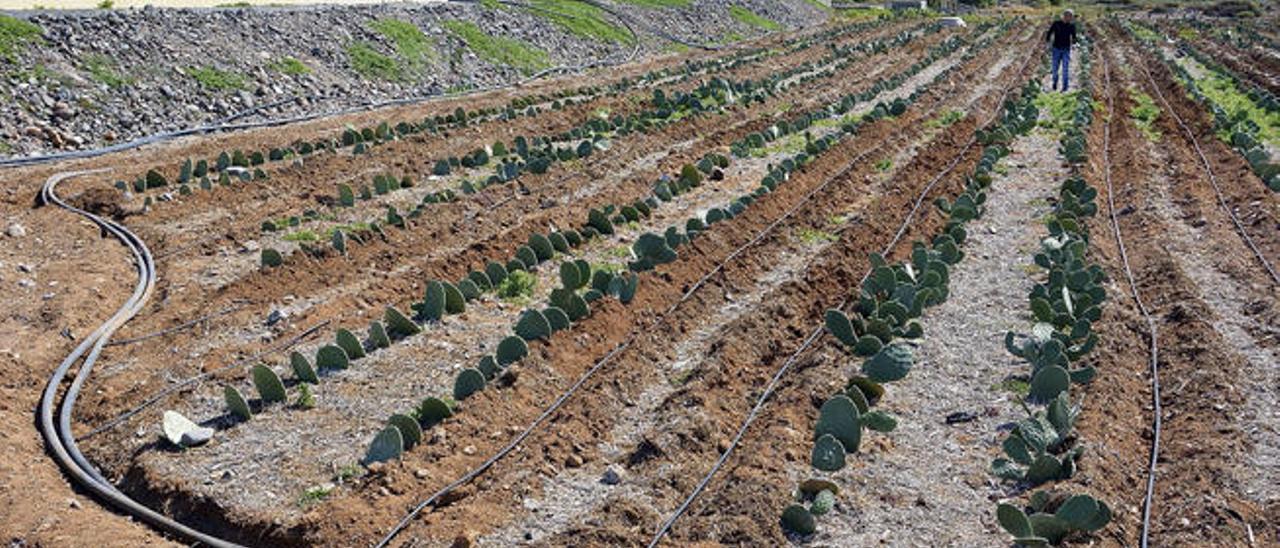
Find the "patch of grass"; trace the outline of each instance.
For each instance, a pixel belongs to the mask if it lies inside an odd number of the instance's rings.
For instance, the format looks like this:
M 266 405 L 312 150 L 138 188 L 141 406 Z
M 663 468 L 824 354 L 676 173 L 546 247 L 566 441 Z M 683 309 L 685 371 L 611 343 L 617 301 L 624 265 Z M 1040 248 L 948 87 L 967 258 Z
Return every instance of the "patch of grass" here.
M 453 35 L 464 43 L 482 59 L 493 64 L 511 66 L 525 75 L 550 66 L 547 52 L 521 40 L 510 38 L 490 36 L 472 22 L 457 20 L 443 21 L 443 26 Z
M 1130 118 L 1134 120 L 1135 124 L 1149 141 L 1154 142 L 1158 141 L 1162 135 L 1155 127 L 1155 122 L 1158 118 L 1160 113 L 1151 96 L 1130 87 L 1129 95 L 1136 104 L 1130 111 Z
M 837 15 L 842 19 L 853 21 L 858 21 L 893 17 L 891 11 L 881 8 L 852 8 L 846 9 L 836 10 Z
M 0 154 L 10 154 L 13 150 L 13 146 L 6 140 L 0 140 Z
M 207 65 L 200 67 L 188 67 L 188 74 L 203 86 L 211 90 L 222 91 L 247 88 L 247 81 L 242 75 L 229 71 L 224 71 Z
M 83 60 L 83 67 L 92 80 L 104 84 L 113 89 L 133 84 L 135 80 L 132 76 L 123 75 L 117 71 L 117 65 L 112 59 L 105 55 L 99 54 L 89 54 Z
M 1200 91 L 1227 114 L 1228 118 L 1234 123 L 1247 121 L 1258 128 L 1257 136 L 1259 140 L 1280 147 L 1280 112 L 1270 112 L 1253 101 L 1227 78 L 1217 72 L 1205 69 L 1204 76 L 1196 81 Z M 1230 144 L 1230 130 L 1223 129 L 1218 136 Z
M 669 383 L 675 387 L 681 387 L 688 383 L 694 376 L 697 371 L 697 367 L 691 367 L 672 375 L 669 379 Z
M 1157 41 L 1161 39 L 1160 35 L 1143 25 L 1135 24 L 1132 27 L 1135 35 L 1142 40 L 1148 42 Z
M 300 230 L 285 235 L 281 238 L 286 241 L 297 242 L 305 242 L 318 241 L 319 237 L 316 233 L 310 230 Z
M 97 4 L 97 8 L 107 10 L 114 8 L 114 0 L 102 0 Z
M 301 509 L 306 509 L 322 501 L 330 495 L 334 489 L 334 485 L 329 484 L 314 486 L 307 489 L 300 495 L 296 503 L 297 507 Z
M 993 391 L 1006 391 L 1016 395 L 1024 397 L 1029 394 L 1029 382 L 1022 380 L 1009 378 L 991 387 Z
M 42 31 L 41 27 L 27 21 L 6 15 L 0 14 L 0 57 L 16 63 L 18 52 L 28 46 L 33 45 L 39 45 L 44 43 L 41 37 Z
M 925 122 L 924 126 L 927 128 L 942 128 L 947 127 L 964 118 L 966 114 L 965 111 L 958 109 L 952 109 Z
M 1038 125 L 1056 130 L 1062 130 L 1073 124 L 1075 107 L 1077 102 L 1077 90 L 1072 92 L 1060 93 L 1051 92 L 1041 93 L 1034 98 L 1034 103 L 1040 111 L 1048 114 L 1045 120 L 1040 121 Z
M 355 463 L 342 466 L 337 470 L 334 478 L 336 482 L 341 483 L 351 479 L 362 477 L 366 472 L 364 467 Z
M 631 258 L 631 251 L 629 246 L 625 245 L 620 245 L 609 249 L 606 253 L 612 257 L 627 259 Z
M 303 62 L 291 56 L 285 56 L 269 64 L 269 68 L 287 75 L 298 75 L 310 73 L 311 69 Z
M 617 0 L 621 3 L 629 4 L 652 9 L 671 8 L 684 8 L 692 5 L 692 0 Z
M 875 163 L 875 167 L 877 171 L 883 172 L 887 172 L 891 168 L 893 163 L 890 158 L 885 158 Z
M 496 292 L 498 297 L 509 302 L 525 302 L 531 297 L 537 282 L 536 276 L 524 271 L 514 271 L 509 274 L 499 285 Z
M 570 33 L 581 37 L 605 42 L 631 44 L 636 40 L 626 29 L 609 22 L 607 14 L 601 9 L 586 3 L 573 0 L 532 0 L 530 4 L 534 8 L 533 13 L 548 20 Z
M 1181 27 L 1177 32 L 1178 37 L 1183 40 L 1188 41 L 1194 40 L 1199 37 L 1199 33 L 1196 29 L 1189 27 Z
M 798 233 L 799 238 L 805 245 L 819 245 L 825 243 L 835 242 L 839 238 L 834 234 L 825 231 L 806 228 L 801 228 Z
M 438 57 L 432 40 L 424 34 L 419 27 L 409 22 L 392 18 L 385 18 L 373 22 L 370 27 L 392 43 L 399 58 L 410 69 L 419 70 Z
M 782 26 L 778 23 L 757 14 L 744 7 L 735 5 L 730 7 L 730 16 L 734 19 L 743 24 L 762 30 L 771 32 L 781 30 Z
M 347 50 L 352 69 L 364 78 L 388 80 L 404 80 L 405 76 L 400 65 L 393 59 L 376 51 L 371 44 L 364 42 L 354 42 L 348 45 Z

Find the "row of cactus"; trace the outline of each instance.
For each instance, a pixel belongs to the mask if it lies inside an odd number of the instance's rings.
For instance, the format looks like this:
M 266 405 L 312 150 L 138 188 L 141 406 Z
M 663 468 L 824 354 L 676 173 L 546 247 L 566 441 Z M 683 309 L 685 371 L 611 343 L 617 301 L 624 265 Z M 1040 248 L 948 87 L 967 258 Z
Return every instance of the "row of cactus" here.
M 1280 160 L 1272 160 L 1261 135 L 1261 130 L 1255 122 L 1243 116 L 1234 117 L 1218 104 L 1203 93 L 1192 75 L 1178 63 L 1168 59 L 1161 53 L 1157 53 L 1162 61 L 1195 101 L 1205 106 L 1211 112 L 1219 137 L 1243 156 L 1253 171 L 1270 190 L 1280 192 Z M 1241 79 L 1231 70 L 1205 55 L 1184 41 L 1178 48 L 1180 53 L 1191 57 L 1208 70 L 1228 80 L 1237 89 L 1245 90 L 1245 94 L 1256 107 L 1273 117 L 1280 115 L 1280 99 L 1266 89 Z M 1125 23 L 1131 32 L 1133 23 Z
M 1031 364 L 1029 393 L 1022 405 L 1028 416 L 1016 423 L 1002 442 L 1003 455 L 992 461 L 991 473 L 1001 480 L 1012 482 L 1019 488 L 1029 488 L 1070 479 L 1078 468 L 1085 449 L 1074 428 L 1081 407 L 1071 401 L 1070 384 L 1088 382 L 1096 375 L 1092 366 L 1072 366 L 1090 352 L 1098 340 L 1091 327 L 1098 318 L 1106 293 L 1100 285 L 1104 277 L 1099 265 L 1086 263 L 1089 240 L 1087 221 L 1097 213 L 1096 191 L 1077 175 L 1067 178 L 1061 185 L 1051 213 L 1045 221 L 1049 233 L 1033 261 L 1048 272 L 1033 288 L 1029 300 L 1034 322 L 1030 336 L 1019 344 L 1016 334 L 1008 333 L 1004 342 L 1009 352 Z M 1109 522 L 1112 514 L 1106 503 L 1086 495 L 1069 496 L 1050 490 L 1040 490 L 1030 495 L 1030 503 L 1026 508 L 1003 502 L 997 506 L 997 522 L 1022 546 L 1058 545 L 1075 535 L 1096 532 Z M 1083 133 L 1092 121 L 1092 100 L 1079 100 L 1071 128 L 1063 132 L 1060 150 L 1074 167 L 1081 163 L 1069 155 L 1078 142 L 1084 147 Z M 1089 97 L 1087 75 L 1082 79 L 1079 97 Z M 1083 57 L 1082 74 L 1088 73 L 1088 56 Z
M 981 160 L 959 196 L 952 202 L 942 200 L 938 205 L 948 219 L 941 233 L 929 244 L 914 241 L 910 259 L 891 265 L 879 253 L 870 255 L 871 269 L 858 289 L 851 310 L 830 309 L 824 315 L 825 328 L 848 353 L 863 358 L 858 374 L 851 377 L 842 391 L 829 398 L 821 407 L 815 427 L 810 463 L 819 473 L 830 474 L 843 469 L 849 456 L 857 452 L 865 429 L 885 433 L 894 431 L 898 420 L 890 414 L 873 408 L 883 399 L 886 384 L 904 379 L 912 369 L 914 361 L 909 341 L 923 336 L 923 329 L 918 320 L 925 308 L 945 302 L 949 294 L 949 268 L 964 258 L 959 246 L 966 240 L 964 225 L 982 214 L 982 206 L 995 162 L 1008 151 L 998 144 L 985 147 Z M 835 503 L 836 484 L 828 478 L 816 477 L 805 481 L 797 491 L 797 501 L 783 510 L 780 521 L 784 531 L 800 535 L 813 534 L 817 526 L 815 517 L 829 512 Z M 897 115 L 892 107 L 874 109 L 869 118 Z M 1002 120 L 1022 130 L 1029 127 L 1019 115 Z M 1003 124 L 982 129 L 988 132 Z M 906 104 L 914 102 L 915 95 Z
M 724 69 L 732 69 L 742 64 L 814 46 L 835 37 L 860 32 L 886 24 L 883 20 L 842 25 L 814 35 L 790 38 L 779 48 L 745 48 L 721 57 L 692 61 L 671 67 L 654 69 L 636 78 L 623 78 L 609 85 L 590 85 L 514 98 L 504 108 L 488 107 L 469 111 L 459 108 L 448 114 L 428 116 L 419 121 L 400 121 L 393 125 L 387 122 L 359 129 L 349 126 L 335 137 L 313 141 L 298 140 L 287 146 L 268 147 L 260 151 L 229 150 L 212 159 L 186 159 L 178 169 L 177 177 L 181 195 L 189 194 L 193 185 L 198 184 L 201 189 L 212 190 L 214 183 L 230 184 L 230 179 L 221 175 L 234 170 L 229 176 L 260 180 L 268 178 L 264 168 L 269 163 L 301 158 L 326 150 L 334 151 L 348 147 L 362 154 L 376 144 L 419 133 L 439 134 L 482 121 L 514 119 L 523 116 L 536 116 L 544 111 L 538 104 L 550 103 L 553 111 L 605 95 L 613 95 L 674 78 L 675 83 L 686 81 L 699 75 Z M 166 177 L 154 169 L 144 177 L 139 177 L 131 186 L 122 181 L 115 183 L 119 189 L 140 192 L 169 185 Z
M 293 373 L 293 385 L 297 387 L 296 408 L 312 408 L 315 404 L 312 386 L 318 385 L 322 372 L 348 369 L 353 361 L 367 356 L 370 352 L 390 346 L 394 337 L 398 338 L 416 333 L 417 326 L 393 307 L 387 307 L 384 313 L 384 323 L 373 320 L 363 341 L 348 329 L 340 329 L 336 332 L 334 343 L 320 346 L 315 353 L 314 364 L 299 352 L 291 352 L 289 366 Z M 287 398 L 285 381 L 267 364 L 257 364 L 250 369 L 249 376 L 258 394 L 259 411 L 272 404 L 286 402 Z M 229 414 L 239 420 L 248 421 L 253 417 L 253 406 L 235 386 L 224 385 L 224 398 Z

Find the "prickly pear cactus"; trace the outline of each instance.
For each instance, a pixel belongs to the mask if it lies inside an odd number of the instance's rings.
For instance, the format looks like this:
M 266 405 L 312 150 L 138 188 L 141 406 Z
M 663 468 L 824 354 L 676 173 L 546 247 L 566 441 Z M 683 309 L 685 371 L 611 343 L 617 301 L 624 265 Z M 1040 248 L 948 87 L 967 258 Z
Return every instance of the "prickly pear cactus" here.
M 913 363 L 913 358 L 909 347 L 903 344 L 890 344 L 879 351 L 862 365 L 862 372 L 870 379 L 878 383 L 892 382 L 902 379 L 909 373 Z
M 799 504 L 792 504 L 785 509 L 781 517 L 781 524 L 784 530 L 799 535 L 808 535 L 813 534 L 816 530 L 816 524 L 812 513 Z
M 393 414 L 389 420 L 389 425 L 400 431 L 404 450 L 408 450 L 412 448 L 420 442 L 422 438 L 422 431 L 418 421 L 413 418 L 403 414 Z
M 445 298 L 445 312 L 451 315 L 465 313 L 465 304 L 466 300 L 464 296 L 457 286 L 449 282 L 440 282 L 444 292 Z
M 425 428 L 429 428 L 452 416 L 453 411 L 451 406 L 439 398 L 433 397 L 428 397 L 423 400 L 416 409 L 414 413 L 421 424 Z
M 810 512 L 816 516 L 827 514 L 834 506 L 835 502 L 835 496 L 833 492 L 829 490 L 821 490 L 814 498 L 810 506 Z
M 369 330 L 369 340 L 374 348 L 386 348 L 390 346 L 391 342 L 389 337 L 382 323 L 376 320 L 371 322 Z
M 267 366 L 260 364 L 256 364 L 252 369 L 252 379 L 261 399 L 265 403 L 284 402 L 286 399 L 285 387 L 279 377 Z
M 485 379 L 483 373 L 476 369 L 472 368 L 467 368 L 460 372 L 455 381 L 453 392 L 453 397 L 457 400 L 462 400 L 483 389 L 485 385 Z
M 811 457 L 811 463 L 814 468 L 828 472 L 835 472 L 845 467 L 846 452 L 843 445 L 832 434 L 824 434 L 816 440 Z
M 384 316 L 384 320 L 390 332 L 395 335 L 406 337 L 418 334 L 422 330 L 419 326 L 403 314 L 393 307 L 389 306 L 385 308 Z
M 524 339 L 519 336 L 508 336 L 501 341 L 498 345 L 495 356 L 499 365 L 504 367 L 508 365 L 516 362 L 528 355 L 528 347 Z
M 404 443 L 402 435 L 399 429 L 393 426 L 388 426 L 377 434 L 368 449 L 362 463 L 367 466 L 375 463 L 388 461 L 400 456 L 404 449 Z
M 345 351 L 341 347 L 334 345 L 327 345 L 317 349 L 316 360 L 316 367 L 320 369 L 346 369 L 349 365 L 349 358 Z
M 542 313 L 535 310 L 526 310 L 521 316 L 514 328 L 516 334 L 526 340 L 546 339 L 550 337 L 552 330 L 551 326 L 546 317 Z
M 852 400 L 846 396 L 839 395 L 830 399 L 822 406 L 815 430 L 815 439 L 829 434 L 839 441 L 848 453 L 857 452 L 860 444 L 862 425 L 858 409 Z
M 359 340 L 353 333 L 346 329 L 339 329 L 336 334 L 336 344 L 345 351 L 349 359 L 357 359 L 365 356 L 364 350 Z
M 319 384 L 319 380 L 315 370 L 305 356 L 298 352 L 294 351 L 290 356 L 291 367 L 293 370 L 296 378 L 303 383 Z
M 224 399 L 230 413 L 243 421 L 251 420 L 252 416 L 252 412 L 247 402 L 240 392 L 233 386 L 228 385 L 224 387 Z
M 269 248 L 264 248 L 261 252 L 261 266 L 268 268 L 280 267 L 283 263 L 283 257 L 277 250 Z

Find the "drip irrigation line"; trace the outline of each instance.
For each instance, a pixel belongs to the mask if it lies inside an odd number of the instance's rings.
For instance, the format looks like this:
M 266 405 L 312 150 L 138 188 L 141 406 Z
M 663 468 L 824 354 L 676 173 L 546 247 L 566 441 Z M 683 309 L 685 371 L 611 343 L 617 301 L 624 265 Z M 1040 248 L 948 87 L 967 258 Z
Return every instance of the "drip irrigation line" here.
M 734 438 L 712 467 L 699 482 L 688 496 L 660 527 L 648 545 L 649 548 L 655 548 L 676 522 L 689 508 L 696 499 L 706 488 L 715 475 L 723 466 L 744 437 L 750 426 L 760 415 L 771 396 L 776 392 L 786 374 L 800 358 L 821 336 L 825 328 L 820 322 L 809 334 L 799 348 L 785 360 L 775 373 L 738 430 Z M 936 184 L 959 164 L 977 140 L 976 134 L 969 139 L 964 147 L 943 170 L 928 183 L 915 200 L 914 205 L 881 255 L 888 255 L 905 233 L 914 217 Z M 996 104 L 994 112 L 980 128 L 988 124 L 1000 114 L 1005 98 L 1013 87 L 1005 88 Z M 850 302 L 850 298 L 843 298 L 835 308 L 844 309 Z M 1020 76 L 1034 57 L 1029 57 L 1018 72 Z M 859 281 L 859 285 L 865 281 L 871 272 L 867 271 Z
M 689 300 L 695 292 L 723 270 L 727 264 L 745 251 L 759 242 L 768 234 L 833 182 L 845 176 L 864 158 L 884 147 L 887 140 L 860 153 L 843 169 L 807 193 L 795 204 L 744 244 L 736 249 L 686 290 L 684 294 L 653 321 L 646 329 L 632 331 L 627 340 L 617 346 L 585 372 L 567 391 L 563 393 L 526 428 L 496 453 L 458 479 L 442 488 L 415 506 L 376 544 L 374 548 L 384 548 L 416 518 L 425 508 L 436 506 L 444 496 L 481 475 L 512 451 L 553 414 L 592 376 L 635 342 L 640 334 L 649 332 L 663 325 L 678 306 Z
M 324 320 L 293 337 L 276 345 L 263 350 L 247 358 L 201 373 L 160 390 L 146 399 L 139 405 L 103 423 L 84 435 L 80 439 L 87 439 L 120 424 L 159 401 L 166 396 L 191 385 L 198 383 L 219 373 L 259 361 L 264 356 L 285 350 L 295 345 L 329 324 L 331 320 Z
M 1147 78 L 1148 82 L 1166 108 L 1180 127 L 1195 150 L 1201 162 L 1201 166 L 1207 175 L 1215 194 L 1218 204 L 1227 213 L 1235 228 L 1254 255 L 1262 264 L 1269 274 L 1274 284 L 1280 285 L 1280 276 L 1269 261 L 1264 256 L 1244 229 L 1243 225 L 1235 214 L 1227 204 L 1215 174 L 1195 135 L 1167 100 L 1144 63 L 1138 63 Z
M 1111 120 L 1115 113 L 1113 106 L 1114 92 L 1110 77 L 1110 68 L 1106 56 L 1102 56 L 1104 75 L 1107 91 L 1107 115 L 1103 138 L 1103 155 L 1104 181 L 1107 191 L 1107 205 L 1113 236 L 1116 241 L 1126 279 L 1138 311 L 1146 323 L 1149 337 L 1149 373 L 1151 381 L 1153 411 L 1152 428 L 1153 435 L 1150 448 L 1144 499 L 1142 509 L 1140 544 L 1141 548 L 1148 548 L 1151 511 L 1157 474 L 1157 466 L 1162 428 L 1161 388 L 1158 367 L 1158 328 L 1139 292 L 1131 267 L 1124 239 L 1121 233 L 1115 209 L 1114 196 L 1111 173 L 1110 148 Z
M 92 221 L 106 233 L 119 240 L 129 250 L 138 272 L 138 281 L 132 294 L 118 310 L 80 343 L 59 365 L 51 375 L 44 389 L 37 412 L 40 430 L 54 459 L 75 482 L 96 496 L 126 513 L 162 530 L 193 542 L 220 548 L 231 548 L 237 545 L 196 530 L 155 511 L 122 493 L 99 472 L 79 451 L 70 421 L 79 392 L 90 373 L 102 349 L 114 332 L 140 312 L 154 288 L 156 273 L 150 251 L 142 240 L 120 224 L 68 204 L 56 195 L 56 186 L 67 178 L 106 171 L 102 169 L 59 173 L 51 176 L 41 188 L 40 201 L 41 205 L 54 205 Z M 79 372 L 61 400 L 58 421 L 54 421 L 53 408 L 58 399 L 58 391 L 72 366 L 81 362 Z
M 130 344 L 174 333 L 185 330 L 204 322 L 236 311 L 246 306 L 242 303 L 224 309 L 183 323 L 172 327 L 144 335 L 132 338 L 107 342 L 106 346 L 117 346 Z

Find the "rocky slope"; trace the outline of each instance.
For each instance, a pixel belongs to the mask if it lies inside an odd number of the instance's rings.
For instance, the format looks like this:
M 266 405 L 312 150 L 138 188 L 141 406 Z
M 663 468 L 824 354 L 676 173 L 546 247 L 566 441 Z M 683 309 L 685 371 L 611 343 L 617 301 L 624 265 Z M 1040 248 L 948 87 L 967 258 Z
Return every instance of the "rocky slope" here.
M 726 42 L 775 30 L 820 24 L 827 14 L 806 0 L 639 0 L 609 4 L 609 12 L 572 0 L 519 0 L 522 6 L 487 0 L 480 3 L 448 2 L 345 6 L 45 11 L 0 13 L 0 157 L 24 156 L 102 146 L 160 132 L 220 122 L 233 117 L 238 122 L 336 110 L 368 103 L 511 83 L 546 67 L 625 58 L 639 45 L 641 55 L 679 48 L 665 36 L 696 43 Z M 763 19 L 732 16 L 730 6 L 741 6 Z

